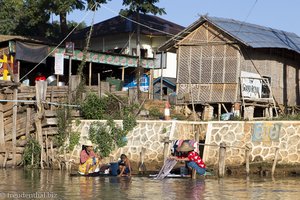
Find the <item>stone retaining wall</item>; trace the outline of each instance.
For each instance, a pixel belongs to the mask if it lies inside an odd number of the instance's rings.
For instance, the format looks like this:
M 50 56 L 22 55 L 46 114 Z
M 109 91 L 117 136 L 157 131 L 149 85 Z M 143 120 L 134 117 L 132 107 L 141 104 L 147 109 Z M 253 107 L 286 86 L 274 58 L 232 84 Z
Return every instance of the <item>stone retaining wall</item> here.
M 164 145 L 163 141 L 166 136 L 171 140 L 184 139 L 194 139 L 196 132 L 199 132 L 200 140 L 205 140 L 206 145 L 204 149 L 203 156 L 204 161 L 209 165 L 217 165 L 219 149 L 219 144 L 223 141 L 226 145 L 226 165 L 239 165 L 245 163 L 245 149 L 246 145 L 250 147 L 250 162 L 261 161 L 272 162 L 274 158 L 275 149 L 279 148 L 278 162 L 284 164 L 300 164 L 300 122 L 296 121 L 259 121 L 251 122 L 237 121 L 199 122 L 177 121 L 150 121 L 138 121 L 138 125 L 127 136 L 128 143 L 125 147 L 115 150 L 105 162 L 115 161 L 119 158 L 120 154 L 124 153 L 128 155 L 129 159 L 136 163 L 140 162 L 140 154 L 142 147 L 146 148 L 145 157 L 145 164 L 151 165 L 153 169 L 158 169 L 162 166 L 163 160 Z M 73 130 L 81 132 L 80 144 L 83 142 L 85 137 L 88 137 L 88 130 L 92 120 L 82 120 L 79 126 L 73 125 Z M 82 146 L 78 144 L 72 153 L 72 157 L 75 161 L 79 161 L 79 154 Z M 115 121 L 121 125 L 122 121 Z

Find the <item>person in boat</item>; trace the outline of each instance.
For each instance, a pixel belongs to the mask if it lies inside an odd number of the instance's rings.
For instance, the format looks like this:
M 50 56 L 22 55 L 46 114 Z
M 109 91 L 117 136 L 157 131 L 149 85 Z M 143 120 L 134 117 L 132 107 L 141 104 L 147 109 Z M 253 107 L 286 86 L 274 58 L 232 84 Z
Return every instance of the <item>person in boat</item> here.
M 93 145 L 91 141 L 89 140 L 88 140 L 83 144 L 81 153 L 80 154 L 80 158 L 79 173 L 83 175 L 83 174 L 85 175 L 99 171 L 100 158 L 93 150 Z
M 118 162 L 119 166 L 119 170 L 120 172 L 118 176 L 131 176 L 131 174 L 132 170 L 131 165 L 129 160 L 125 154 L 121 154 L 120 159 L 122 159 Z
M 206 166 L 205 164 L 198 153 L 194 151 L 194 147 L 193 147 L 189 144 L 190 143 L 185 141 L 185 142 L 182 143 L 181 146 L 177 148 L 177 151 L 181 153 L 181 156 L 170 156 L 170 158 L 179 161 L 186 161 L 186 165 L 191 169 L 195 169 L 197 173 L 201 175 L 205 175 L 206 171 Z

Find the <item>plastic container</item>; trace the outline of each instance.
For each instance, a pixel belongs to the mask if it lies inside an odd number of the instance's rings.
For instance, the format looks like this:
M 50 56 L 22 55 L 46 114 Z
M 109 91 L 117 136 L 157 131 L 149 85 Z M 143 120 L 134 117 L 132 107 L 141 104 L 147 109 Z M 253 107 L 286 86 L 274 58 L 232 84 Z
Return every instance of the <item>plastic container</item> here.
M 117 162 L 113 162 L 111 163 L 110 164 L 110 174 L 114 176 L 117 176 L 118 175 L 118 171 L 119 165 Z

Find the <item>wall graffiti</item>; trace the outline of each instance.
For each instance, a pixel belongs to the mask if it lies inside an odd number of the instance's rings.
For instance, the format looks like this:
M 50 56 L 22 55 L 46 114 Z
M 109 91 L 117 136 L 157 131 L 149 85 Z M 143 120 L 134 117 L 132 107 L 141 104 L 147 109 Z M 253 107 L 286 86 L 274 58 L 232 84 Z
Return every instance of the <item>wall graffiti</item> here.
M 279 141 L 279 136 L 281 128 L 281 124 L 279 123 L 274 123 L 276 124 L 270 123 L 254 123 L 253 126 L 252 142 L 266 142 L 275 141 Z

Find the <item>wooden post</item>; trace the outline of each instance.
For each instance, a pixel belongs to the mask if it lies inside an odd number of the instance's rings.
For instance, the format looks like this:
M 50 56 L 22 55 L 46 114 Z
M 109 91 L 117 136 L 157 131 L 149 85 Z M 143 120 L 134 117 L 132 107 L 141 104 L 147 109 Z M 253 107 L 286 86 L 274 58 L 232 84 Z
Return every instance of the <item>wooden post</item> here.
M 26 111 L 27 111 L 26 114 L 26 125 L 25 129 L 26 139 L 30 138 L 29 137 L 30 130 L 31 118 L 31 108 L 27 108 Z
M 4 116 L 3 109 L 3 105 L 4 104 L 0 103 L 0 146 L 2 146 L 2 148 L 5 144 L 5 140 L 4 125 Z
M 91 86 L 92 72 L 92 62 L 90 62 L 89 65 L 89 86 Z
M 98 94 L 100 99 L 102 95 L 101 94 L 101 77 L 99 72 L 98 75 Z
M 219 102 L 218 107 L 218 119 L 220 122 L 221 116 L 221 104 Z
M 276 147 L 275 154 L 275 156 L 272 168 L 272 176 L 274 176 L 276 166 L 278 157 L 279 147 Z
M 72 92 L 72 83 L 71 79 L 72 73 L 72 57 L 73 56 L 69 55 L 69 67 L 68 82 L 68 101 L 69 105 L 71 103 L 72 95 L 71 90 Z
M 160 60 L 161 68 L 161 76 L 160 79 L 161 77 L 160 82 L 160 100 L 163 100 L 163 51 L 161 54 L 161 62 Z
M 123 65 L 122 70 L 122 81 L 124 81 L 125 77 L 125 67 Z
M 226 148 L 226 144 L 222 142 L 221 144 L 220 142 L 219 157 L 219 167 L 218 174 L 219 178 L 223 178 L 225 173 L 225 158 Z
M 200 129 L 196 129 L 195 132 L 195 141 L 198 145 L 200 138 L 200 134 L 199 133 Z M 196 177 L 197 173 L 195 169 L 193 169 L 192 172 L 192 179 L 196 179 Z M 199 150 L 198 149 L 200 148 L 197 148 L 197 152 L 199 155 Z M 193 129 L 195 129 L 195 125 L 193 125 Z
M 139 169 L 138 167 L 139 173 L 140 173 L 144 174 L 146 170 L 145 164 L 144 163 L 144 159 L 146 148 L 144 147 L 142 147 L 140 154 L 140 160 Z
M 154 70 L 152 69 L 150 69 L 149 82 L 149 87 L 148 92 L 149 90 L 149 97 L 147 98 L 152 99 L 153 99 L 154 90 L 153 87 L 154 89 L 153 84 L 153 80 Z
M 163 140 L 164 144 L 164 154 L 163 152 L 164 158 L 164 162 L 165 162 L 169 155 L 169 144 L 170 142 L 169 137 L 165 137 Z
M 48 149 L 48 138 L 47 131 L 45 131 L 45 138 L 46 136 L 45 140 L 46 154 L 46 158 L 45 159 L 47 167 L 49 168 L 49 158 L 48 154 L 49 156 L 48 152 L 49 154 Z
M 50 102 L 54 102 L 54 90 L 52 86 L 51 88 L 50 101 Z M 50 110 L 53 110 L 54 109 L 54 105 L 52 103 L 50 106 Z
M 57 75 L 57 80 L 56 83 L 57 81 L 57 86 L 59 86 L 59 75 Z
M 13 154 L 12 159 L 13 157 L 12 161 L 13 163 L 13 167 L 15 167 L 16 163 L 16 140 L 17 124 L 17 99 L 18 89 L 16 85 L 15 88 L 13 90 L 13 99 L 15 102 L 13 104 L 13 114 L 12 119 L 13 117 L 12 122 L 12 140 Z
M 251 149 L 249 145 L 246 145 L 245 150 L 245 154 L 246 168 L 246 175 L 249 176 L 250 169 L 249 165 L 250 159 L 250 149 Z
M 35 119 L 36 130 L 38 142 L 41 147 L 41 162 L 40 160 L 41 169 L 44 169 L 43 163 L 44 157 L 43 159 L 44 151 L 43 141 L 42 128 L 42 120 L 44 113 L 44 109 L 43 105 L 42 100 L 45 100 L 46 96 L 47 84 L 47 82 L 43 81 L 37 81 L 36 84 L 36 93 L 37 109 L 37 113 Z

